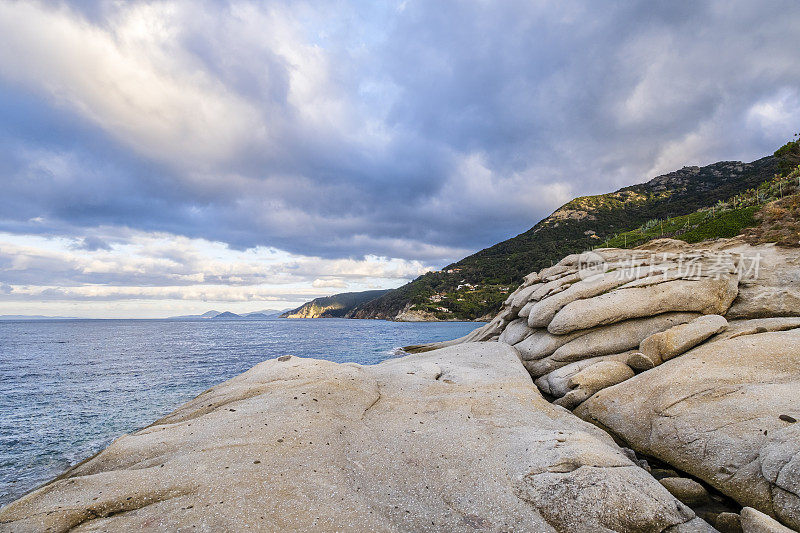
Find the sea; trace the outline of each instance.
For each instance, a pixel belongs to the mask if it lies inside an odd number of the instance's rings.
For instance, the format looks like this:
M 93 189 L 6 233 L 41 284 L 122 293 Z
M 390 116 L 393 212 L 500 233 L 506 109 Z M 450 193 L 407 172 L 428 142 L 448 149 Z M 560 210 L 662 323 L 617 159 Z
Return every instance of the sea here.
M 284 355 L 319 358 L 339 362 L 374 364 L 403 354 L 397 351 L 401 346 L 459 338 L 482 324 L 471 322 L 406 323 L 371 320 L 321 319 L 227 320 L 200 319 L 194 320 L 48 320 L 0 321 L 0 506 L 21 496 L 110 444 L 115 438 L 146 426 L 205 390 L 247 370 L 259 362 Z

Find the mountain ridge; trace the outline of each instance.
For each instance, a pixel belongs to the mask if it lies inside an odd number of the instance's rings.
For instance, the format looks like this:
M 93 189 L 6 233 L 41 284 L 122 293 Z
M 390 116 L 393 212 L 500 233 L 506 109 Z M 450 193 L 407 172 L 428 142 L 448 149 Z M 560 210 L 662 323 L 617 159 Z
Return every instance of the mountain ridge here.
M 388 292 L 391 289 L 384 289 L 382 290 L 374 290 L 342 293 L 313 299 L 296 308 L 281 314 L 280 318 L 346 318 L 356 306 L 367 301 L 377 298 Z
M 359 305 L 350 313 L 349 317 L 396 320 L 410 312 L 425 316 L 432 320 L 481 320 L 497 311 L 510 290 L 521 282 L 526 273 L 546 267 L 565 255 L 591 249 L 623 232 L 637 227 L 653 219 L 685 215 L 714 205 L 749 189 L 756 188 L 780 172 L 797 164 L 798 149 L 796 141 L 788 143 L 773 154 L 748 163 L 736 161 L 722 161 L 703 166 L 688 166 L 606 194 L 579 197 L 569 201 L 525 232 L 479 251 L 436 272 L 430 272 L 373 300 Z

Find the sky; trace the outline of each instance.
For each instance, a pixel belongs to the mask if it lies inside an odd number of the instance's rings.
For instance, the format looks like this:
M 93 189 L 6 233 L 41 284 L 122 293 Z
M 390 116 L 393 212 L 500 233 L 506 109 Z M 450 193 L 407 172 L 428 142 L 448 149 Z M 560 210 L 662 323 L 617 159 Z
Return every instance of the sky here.
M 293 307 L 312 298 L 340 292 L 394 287 L 526 230 L 574 196 L 608 192 L 682 167 L 724 160 L 750 161 L 771 153 L 800 129 L 800 5 L 795 0 L 743 1 L 404 0 L 400 1 L 132 1 L 21 2 L 2 0 L 0 10 L 0 313 L 143 318 L 227 310 L 242 312 Z

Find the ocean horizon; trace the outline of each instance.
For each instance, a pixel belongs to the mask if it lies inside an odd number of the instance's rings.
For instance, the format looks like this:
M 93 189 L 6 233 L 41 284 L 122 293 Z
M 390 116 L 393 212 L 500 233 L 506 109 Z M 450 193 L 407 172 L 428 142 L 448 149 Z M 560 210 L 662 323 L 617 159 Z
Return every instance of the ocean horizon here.
M 0 505 L 7 504 L 101 450 L 119 436 L 147 426 L 205 390 L 235 376 L 262 361 L 285 355 L 372 364 L 397 356 L 398 347 L 457 338 L 482 325 L 474 322 L 405 323 L 376 320 L 331 319 L 232 320 L 184 319 L 102 319 L 0 320 Z

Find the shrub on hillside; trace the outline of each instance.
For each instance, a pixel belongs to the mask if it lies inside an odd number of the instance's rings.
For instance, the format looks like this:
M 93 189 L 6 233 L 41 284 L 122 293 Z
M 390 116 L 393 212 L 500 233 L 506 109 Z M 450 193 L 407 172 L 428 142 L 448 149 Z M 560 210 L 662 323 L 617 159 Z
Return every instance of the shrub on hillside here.
M 748 229 L 744 233 L 745 238 L 750 244 L 767 243 L 775 243 L 781 246 L 800 246 L 800 194 L 795 194 L 767 204 L 755 215 L 757 225 Z

